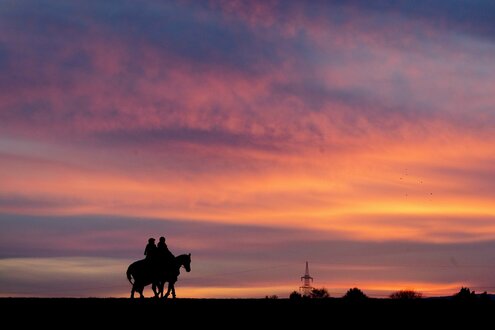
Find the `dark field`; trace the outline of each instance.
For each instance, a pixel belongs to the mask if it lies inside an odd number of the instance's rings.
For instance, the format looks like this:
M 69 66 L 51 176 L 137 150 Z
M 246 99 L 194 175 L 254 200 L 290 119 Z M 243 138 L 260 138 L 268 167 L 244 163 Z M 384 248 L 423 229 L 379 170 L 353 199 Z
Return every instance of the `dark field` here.
M 333 328 L 375 327 L 384 328 L 429 328 L 432 324 L 441 327 L 466 325 L 470 329 L 475 325 L 485 325 L 491 328 L 495 319 L 495 302 L 491 301 L 466 303 L 443 299 L 424 299 L 413 301 L 401 301 L 385 299 L 371 299 L 361 302 L 351 302 L 340 299 L 305 300 L 295 301 L 284 299 L 195 299 L 157 300 L 150 298 L 142 300 L 119 299 L 111 298 L 104 299 L 90 298 L 75 299 L 55 298 L 0 298 L 0 307 L 4 322 L 11 321 L 23 326 L 42 326 L 68 328 L 91 327 L 99 328 L 103 326 L 114 328 L 157 328 L 173 326 L 180 328 L 216 328 L 236 329 L 245 327 L 256 328 L 278 327 L 290 328 L 308 326 L 328 329 Z

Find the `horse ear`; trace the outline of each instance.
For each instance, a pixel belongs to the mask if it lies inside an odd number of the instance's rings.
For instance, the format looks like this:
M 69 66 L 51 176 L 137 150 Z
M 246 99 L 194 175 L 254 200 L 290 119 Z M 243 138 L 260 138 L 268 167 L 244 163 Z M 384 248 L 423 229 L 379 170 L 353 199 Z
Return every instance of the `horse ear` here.
M 189 257 L 191 257 L 191 253 L 189 253 Z

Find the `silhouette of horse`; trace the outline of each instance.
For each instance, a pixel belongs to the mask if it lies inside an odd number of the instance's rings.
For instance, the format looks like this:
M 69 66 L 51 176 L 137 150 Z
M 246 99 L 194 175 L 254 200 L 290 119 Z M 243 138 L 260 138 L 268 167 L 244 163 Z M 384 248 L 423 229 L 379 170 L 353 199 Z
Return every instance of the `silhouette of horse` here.
M 177 281 L 180 274 L 180 269 L 182 265 L 183 265 L 187 272 L 190 272 L 191 254 L 186 255 L 182 255 L 175 258 L 175 264 L 169 271 L 161 272 L 160 276 L 158 277 L 158 281 L 152 283 L 152 288 L 154 293 L 157 298 L 159 294 L 162 299 L 163 297 L 166 299 L 172 292 L 172 297 L 176 299 L 175 288 L 175 284 Z M 163 293 L 164 291 L 164 284 L 168 281 L 168 288 L 167 292 L 164 297 Z M 158 286 L 158 291 L 155 290 Z
M 177 280 L 180 273 L 180 269 L 183 265 L 187 272 L 190 272 L 191 254 L 185 254 L 175 257 L 174 264 L 168 269 L 164 264 L 152 265 L 149 261 L 144 259 L 136 261 L 129 266 L 126 273 L 128 279 L 132 286 L 131 293 L 131 298 L 134 298 L 134 293 L 137 292 L 140 294 L 140 298 L 144 298 L 143 291 L 145 286 L 152 284 L 152 289 L 156 298 L 160 292 L 163 297 L 163 287 L 165 282 L 169 282 L 169 288 L 166 297 L 172 292 L 175 299 L 175 290 L 174 285 Z M 161 291 L 157 292 L 156 287 L 161 288 Z M 161 268 L 164 271 L 160 271 Z

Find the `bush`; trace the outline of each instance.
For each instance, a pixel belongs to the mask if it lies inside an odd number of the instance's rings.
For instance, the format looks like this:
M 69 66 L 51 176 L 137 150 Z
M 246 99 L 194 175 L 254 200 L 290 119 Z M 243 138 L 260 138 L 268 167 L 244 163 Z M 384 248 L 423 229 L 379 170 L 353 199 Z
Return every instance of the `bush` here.
M 412 290 L 401 290 L 393 293 L 390 296 L 391 299 L 399 299 L 404 300 L 419 299 L 423 297 L 422 293 Z
M 348 290 L 346 294 L 342 297 L 345 299 L 350 300 L 355 300 L 353 301 L 359 300 L 363 300 L 368 298 L 361 290 L 355 287 Z
M 475 291 L 471 291 L 470 289 L 466 287 L 462 287 L 458 293 L 454 295 L 454 299 L 456 300 L 463 301 L 471 301 L 476 300 L 477 297 L 476 296 Z
M 302 298 L 302 296 L 299 292 L 295 291 L 294 291 L 289 295 L 289 299 L 294 300 L 298 300 Z
M 314 288 L 311 290 L 310 297 L 310 298 L 319 299 L 321 299 L 330 298 L 330 295 L 327 289 L 323 288 L 317 289 L 319 288 Z
M 276 295 L 272 295 L 268 296 L 269 295 L 265 296 L 265 299 L 278 299 L 278 296 Z

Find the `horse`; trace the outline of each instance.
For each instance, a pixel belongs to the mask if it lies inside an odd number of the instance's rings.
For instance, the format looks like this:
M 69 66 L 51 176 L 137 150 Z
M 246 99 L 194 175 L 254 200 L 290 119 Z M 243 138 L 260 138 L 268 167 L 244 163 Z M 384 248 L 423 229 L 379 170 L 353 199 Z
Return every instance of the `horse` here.
M 184 254 L 175 257 L 173 268 L 168 271 L 159 271 L 160 267 L 155 267 L 156 265 L 151 264 L 149 260 L 144 259 L 136 261 L 129 266 L 126 273 L 128 281 L 132 284 L 131 295 L 131 299 L 134 298 L 134 294 L 136 291 L 140 294 L 140 298 L 144 298 L 143 291 L 145 286 L 152 284 L 152 288 L 156 298 L 160 292 L 156 292 L 156 287 L 162 288 L 161 292 L 163 297 L 163 286 L 165 282 L 169 282 L 169 291 L 167 297 L 171 289 L 175 299 L 175 290 L 174 285 L 177 280 L 180 273 L 180 267 L 184 266 L 187 272 L 190 272 L 191 254 Z
M 187 272 L 190 272 L 191 254 L 186 255 L 181 255 L 175 258 L 175 264 L 171 271 L 166 271 L 161 273 L 159 277 L 157 282 L 152 283 L 152 288 L 154 293 L 157 298 L 159 294 L 161 298 L 167 298 L 172 292 L 172 297 L 176 298 L 175 288 L 175 284 L 177 281 L 180 274 L 180 269 L 183 265 Z M 165 282 L 169 282 L 167 293 L 163 296 Z M 158 286 L 158 291 L 155 290 Z

